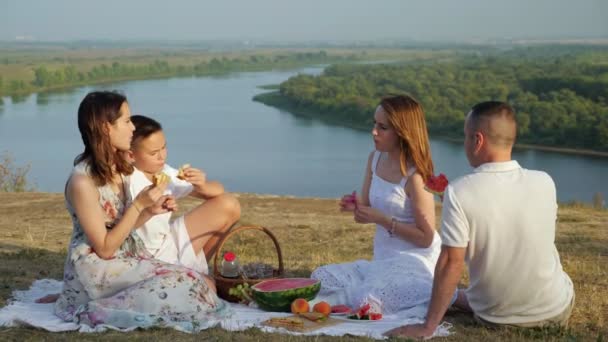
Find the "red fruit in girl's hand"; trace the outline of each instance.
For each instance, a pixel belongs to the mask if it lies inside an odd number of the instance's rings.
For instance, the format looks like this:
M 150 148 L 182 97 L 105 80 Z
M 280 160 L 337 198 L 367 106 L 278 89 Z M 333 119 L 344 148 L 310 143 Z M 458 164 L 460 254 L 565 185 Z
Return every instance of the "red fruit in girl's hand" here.
M 345 200 L 347 203 L 351 203 L 354 204 L 355 208 L 357 208 L 357 200 L 356 191 L 353 191 L 351 195 L 347 195 L 345 196 Z
M 429 178 L 425 184 L 425 189 L 430 192 L 437 195 L 442 196 L 449 182 L 448 181 L 447 177 L 442 173 L 441 173 L 437 176 L 433 176 L 429 177 Z

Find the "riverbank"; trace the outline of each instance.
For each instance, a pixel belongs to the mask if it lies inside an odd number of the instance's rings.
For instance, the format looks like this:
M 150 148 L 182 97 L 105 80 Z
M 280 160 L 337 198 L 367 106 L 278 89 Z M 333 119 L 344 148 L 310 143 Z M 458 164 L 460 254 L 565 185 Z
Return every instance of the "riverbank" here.
M 129 47 L 108 45 L 90 45 L 85 42 L 81 44 L 31 45 L 3 45 L 0 41 L 0 106 L 4 97 L 23 97 L 30 94 L 63 90 L 83 86 L 125 81 L 179 77 L 224 75 L 233 72 L 284 70 L 317 65 L 324 65 L 336 63 L 366 63 L 376 61 L 413 61 L 434 58 L 443 58 L 456 54 L 459 50 L 443 50 L 419 48 L 379 48 L 369 49 L 353 47 L 287 47 L 231 48 L 227 47 L 214 49 L 204 46 L 160 46 L 134 45 Z
M 359 122 L 335 119 L 333 116 L 321 115 L 318 111 L 296 106 L 284 97 L 277 91 L 272 91 L 259 94 L 253 97 L 253 100 L 264 104 L 273 107 L 283 110 L 298 116 L 312 119 L 316 119 L 332 125 L 341 126 L 363 131 L 369 131 L 372 125 L 363 125 Z M 538 145 L 533 144 L 517 143 L 515 146 L 516 149 L 523 149 L 544 151 L 568 154 L 593 156 L 597 157 L 608 158 L 608 152 L 591 150 Z M 458 138 L 439 134 L 439 135 L 433 134 L 432 130 L 429 126 L 430 133 L 433 138 L 454 142 L 463 143 L 462 138 Z M 272 89 L 272 85 L 268 85 L 265 89 Z M 278 85 L 273 87 L 278 89 Z
M 559 205 L 556 243 L 563 266 L 574 282 L 577 300 L 568 330 L 521 330 L 511 329 L 489 330 L 478 325 L 470 316 L 451 311 L 445 319 L 454 325 L 454 335 L 444 340 L 451 341 L 496 340 L 516 341 L 529 340 L 552 340 L 556 341 L 589 340 L 600 341 L 608 336 L 608 221 L 608 210 L 596 210 L 585 206 Z M 314 268 L 327 263 L 336 263 L 371 257 L 374 226 L 355 224 L 349 215 L 338 212 L 337 199 L 301 198 L 251 194 L 238 194 L 242 209 L 241 225 L 261 225 L 270 229 L 280 243 L 287 275 L 307 277 Z M 0 193 L 0 256 L 4 262 L 0 266 L 0 306 L 4 306 L 14 290 L 27 288 L 34 279 L 48 278 L 61 279 L 66 252 L 72 228 L 61 193 Z M 302 337 L 263 333 L 256 329 L 236 333 L 215 329 L 204 331 L 195 337 L 170 330 L 156 329 L 126 333 L 110 332 L 102 334 L 52 333 L 26 328 L 0 329 L 0 336 L 7 340 L 80 340 L 84 338 L 92 340 L 121 339 L 183 340 L 197 338 L 216 340 L 281 341 L 370 341 L 364 338 Z M 235 250 L 243 262 L 258 262 L 277 263 L 276 251 L 268 237 L 258 232 L 240 234 L 226 243 L 225 248 Z M 196 204 L 196 200 L 180 201 L 180 212 L 187 211 Z M 467 282 L 466 277 L 462 279 L 463 287 Z M 441 208 L 437 205 L 437 215 Z
M 154 79 L 164 79 L 176 77 L 196 77 L 221 76 L 237 72 L 254 72 L 274 70 L 289 70 L 318 65 L 325 65 L 333 63 L 347 63 L 359 60 L 356 56 L 345 57 L 335 56 L 328 56 L 306 60 L 298 60 L 296 55 L 296 60 L 278 61 L 264 61 L 251 64 L 244 61 L 230 61 L 223 65 L 218 61 L 214 66 L 213 62 L 189 66 L 180 65 L 170 66 L 165 62 L 166 66 L 162 72 L 147 71 L 149 67 L 152 71 L 155 65 L 132 67 L 136 68 L 135 75 L 119 73 L 113 75 L 111 69 L 104 64 L 97 66 L 109 74 L 87 79 L 82 72 L 73 80 L 56 83 L 47 79 L 41 81 L 38 76 L 32 81 L 19 80 L 16 86 L 11 85 L 5 93 L 0 92 L 0 101 L 3 96 L 14 98 L 25 97 L 35 93 L 46 93 L 86 86 L 93 86 L 119 82 Z M 67 73 L 67 68 L 57 70 L 63 78 L 62 73 Z M 45 67 L 44 73 L 51 74 Z M 40 73 L 38 68 L 36 74 Z

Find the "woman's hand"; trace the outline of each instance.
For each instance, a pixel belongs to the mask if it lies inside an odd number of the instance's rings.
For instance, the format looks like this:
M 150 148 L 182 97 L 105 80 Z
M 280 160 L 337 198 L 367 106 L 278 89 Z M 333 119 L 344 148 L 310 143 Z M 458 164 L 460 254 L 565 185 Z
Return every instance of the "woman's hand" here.
M 384 216 L 385 216 L 382 212 L 377 209 L 368 206 L 364 206 L 359 204 L 354 211 L 354 218 L 357 223 L 374 223 L 379 224 Z
M 352 199 L 352 195 L 348 194 L 342 197 L 339 204 L 340 208 L 340 211 L 347 212 L 352 212 L 355 210 L 356 206 L 355 202 Z
M 174 196 L 168 195 L 162 195 L 159 199 L 155 204 L 145 209 L 152 215 L 157 215 L 166 213 L 176 211 L 178 207 L 177 202 Z
M 138 210 L 148 209 L 149 208 L 156 205 L 160 201 L 167 186 L 167 183 L 157 185 L 153 186 L 149 186 L 143 189 L 136 197 L 133 201 L 133 205 L 135 205 Z M 164 203 L 164 199 L 162 203 L 160 204 Z
M 348 194 L 343 196 L 339 204 L 340 206 L 340 210 L 343 211 L 352 212 L 357 209 L 358 204 L 359 200 L 357 198 L 356 191 L 353 191 L 352 194 Z

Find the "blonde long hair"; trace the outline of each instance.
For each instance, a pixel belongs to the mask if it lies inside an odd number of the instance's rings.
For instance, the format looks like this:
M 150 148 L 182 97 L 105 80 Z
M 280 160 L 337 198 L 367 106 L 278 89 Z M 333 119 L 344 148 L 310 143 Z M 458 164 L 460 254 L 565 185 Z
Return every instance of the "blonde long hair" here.
M 406 176 L 408 172 L 407 164 L 408 160 L 412 161 L 417 171 L 422 177 L 425 182 L 433 175 L 434 169 L 431 153 L 427 128 L 423 108 L 415 99 L 408 95 L 398 95 L 381 99 L 380 105 L 386 113 L 389 121 L 400 138 L 400 166 L 402 175 Z

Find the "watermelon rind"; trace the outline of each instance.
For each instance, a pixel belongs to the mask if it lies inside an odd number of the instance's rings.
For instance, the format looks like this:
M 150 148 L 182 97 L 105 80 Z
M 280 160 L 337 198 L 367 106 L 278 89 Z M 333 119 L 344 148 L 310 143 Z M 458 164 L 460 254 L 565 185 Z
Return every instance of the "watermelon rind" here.
M 444 191 L 439 192 L 441 191 L 434 190 L 430 188 L 427 186 L 425 186 L 424 189 L 429 192 L 435 195 L 441 196 L 444 195 Z
M 311 300 L 315 298 L 321 287 L 321 283 L 318 279 L 312 284 L 300 287 L 285 289 L 286 290 L 266 291 L 259 290 L 264 286 L 264 281 L 257 284 L 251 287 L 253 299 L 261 309 L 274 312 L 289 312 L 291 308 L 291 304 L 295 299 L 300 298 Z M 286 281 L 301 280 L 311 280 L 307 278 L 285 278 Z M 276 279 L 267 281 L 277 281 Z

